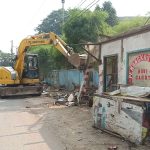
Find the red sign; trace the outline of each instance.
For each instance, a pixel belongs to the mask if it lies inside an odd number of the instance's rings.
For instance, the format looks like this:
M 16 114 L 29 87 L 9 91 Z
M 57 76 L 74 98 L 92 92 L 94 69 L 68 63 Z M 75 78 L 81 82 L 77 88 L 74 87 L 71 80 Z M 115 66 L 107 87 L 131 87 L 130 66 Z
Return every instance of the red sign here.
M 150 54 L 146 54 L 142 53 L 143 54 L 139 54 L 130 64 L 129 69 L 129 73 L 128 82 L 129 84 L 133 84 L 133 73 L 137 65 L 141 63 L 142 62 L 150 62 Z M 148 66 L 145 70 L 145 67 L 140 66 L 140 69 L 138 66 L 137 72 L 135 76 L 135 80 L 139 81 L 146 80 L 150 80 L 150 66 Z

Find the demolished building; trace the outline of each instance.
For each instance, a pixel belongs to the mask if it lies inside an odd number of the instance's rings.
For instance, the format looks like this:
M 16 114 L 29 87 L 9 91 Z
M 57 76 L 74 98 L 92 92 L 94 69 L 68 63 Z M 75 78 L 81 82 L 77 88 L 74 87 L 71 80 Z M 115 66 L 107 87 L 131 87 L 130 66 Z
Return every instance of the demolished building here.
M 93 115 L 94 121 L 94 126 L 103 130 L 115 133 L 134 143 L 139 144 L 146 142 L 150 137 L 150 40 L 150 25 L 146 25 L 121 34 L 103 41 L 99 45 L 99 56 L 102 62 L 99 66 L 99 88 L 96 93 L 94 99 L 93 109 L 94 111 Z

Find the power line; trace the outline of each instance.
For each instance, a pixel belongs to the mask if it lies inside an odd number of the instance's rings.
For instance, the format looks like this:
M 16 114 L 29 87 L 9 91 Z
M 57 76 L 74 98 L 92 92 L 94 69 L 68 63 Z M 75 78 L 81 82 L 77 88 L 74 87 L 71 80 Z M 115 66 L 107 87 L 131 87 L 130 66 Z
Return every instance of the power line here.
M 85 7 L 80 13 L 75 15 L 74 17 L 69 20 L 70 21 L 74 20 L 75 19 L 81 15 L 85 10 L 86 9 L 92 4 L 94 4 L 92 3 L 96 1 L 97 0 L 93 0 L 90 4 Z
M 82 14 L 84 14 L 88 9 L 92 8 L 92 7 L 99 2 L 100 0 L 97 0 L 98 1 L 94 0 L 89 4 L 79 14 L 75 15 L 71 20 L 68 21 L 71 21 L 74 20 L 76 18 L 82 15 Z M 77 6 L 81 3 L 81 5 L 80 6 L 83 5 L 87 0 L 84 0 L 84 1 L 82 0 L 80 2 Z M 72 16 L 69 14 L 69 15 L 64 16 L 64 18 L 70 17 L 69 16 Z M 54 22 L 54 24 L 60 23 L 61 21 L 56 21 L 56 22 Z M 82 2 L 83 1 L 83 2 Z M 95 1 L 96 1 L 96 2 Z M 82 3 L 81 2 L 82 2 Z M 94 2 L 95 2 L 95 3 Z
M 84 0 L 85 1 L 81 0 L 78 5 L 75 8 L 78 7 L 80 5 L 80 8 L 88 0 Z M 69 17 L 70 15 L 66 15 L 64 18 L 66 18 Z M 61 21 L 55 23 L 57 23 L 61 22 Z M 95 1 L 95 0 L 94 1 Z M 83 2 L 82 1 L 83 1 Z M 81 2 L 82 2 L 82 3 Z M 81 4 L 80 3 L 81 3 Z
M 78 7 L 79 4 L 80 6 L 83 5 L 87 0 L 84 0 L 84 1 L 82 0 L 79 3 L 76 7 Z M 56 21 L 56 22 L 54 22 L 54 24 L 59 23 L 63 21 Z M 69 17 L 70 15 L 67 15 L 63 17 L 66 18 Z M 82 4 L 80 5 L 80 3 Z M 43 0 L 46 1 L 46 0 Z M 82 1 L 83 1 L 83 2 Z M 82 2 L 82 3 L 81 2 Z
M 80 4 L 80 8 L 87 0 L 84 0 L 84 1 L 82 0 L 80 1 L 80 3 L 76 6 L 79 7 Z M 82 2 L 83 1 L 83 2 Z M 82 2 L 82 3 L 81 2 Z M 81 3 L 81 4 L 80 3 Z
M 37 10 L 35 11 L 33 16 L 32 16 L 30 21 L 29 22 L 30 25 L 32 21 L 33 23 L 33 21 L 37 15 L 38 12 L 39 14 L 39 12 L 42 8 L 47 0 L 43 0 Z
M 87 5 L 85 9 L 88 9 L 89 6 L 93 4 L 96 0 L 94 0 L 88 5 Z
M 150 15 L 146 21 L 145 21 L 144 25 L 146 25 L 150 19 Z
M 76 18 L 82 15 L 82 14 L 84 14 L 87 10 L 89 10 L 90 8 L 93 7 L 95 4 L 97 4 L 100 0 L 97 0 L 97 1 L 96 0 L 93 0 L 90 4 L 85 7 L 79 14 L 76 15 L 70 20 L 69 21 L 71 21 L 74 20 Z M 95 1 L 96 1 L 96 2 Z M 95 3 L 94 3 L 95 2 Z
M 83 13 L 85 13 L 88 10 L 93 7 L 94 5 L 97 4 L 100 0 L 97 0 L 98 1 L 94 0 L 91 4 L 87 5 L 91 7 L 87 8 L 84 9 Z M 96 1 L 94 4 L 93 4 L 94 1 Z M 82 14 L 82 11 L 81 14 Z M 93 4 L 93 5 L 92 4 Z M 91 6 L 90 5 L 91 5 Z
M 84 1 L 83 0 L 80 1 L 79 4 L 76 7 L 78 7 L 80 5 L 81 7 L 87 0 L 84 0 Z M 70 14 L 63 17 L 66 18 L 70 16 Z M 56 23 L 60 23 L 61 21 L 57 21 L 55 22 L 55 25 Z M 83 2 L 82 1 L 83 1 Z M 82 2 L 82 3 L 81 2 Z M 81 4 L 80 4 L 81 3 Z
M 97 2 L 95 3 L 94 4 L 90 6 L 91 7 L 87 9 L 83 12 L 85 13 L 85 12 L 96 4 L 101 0 L 97 0 L 99 1 L 95 1 Z M 95 22 L 96 30 L 98 31 L 97 34 L 99 37 L 99 30 L 97 24 Z M 82 14 L 81 13 L 81 15 L 82 15 Z M 93 24 L 93 23 L 92 22 L 92 24 Z

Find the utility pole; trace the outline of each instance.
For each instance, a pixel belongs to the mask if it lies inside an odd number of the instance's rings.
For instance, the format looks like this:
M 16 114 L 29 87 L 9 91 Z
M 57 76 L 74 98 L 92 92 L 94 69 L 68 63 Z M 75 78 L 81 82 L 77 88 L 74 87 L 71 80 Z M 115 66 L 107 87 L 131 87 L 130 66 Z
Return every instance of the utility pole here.
M 64 24 L 64 6 L 65 0 L 62 0 L 62 14 L 63 26 Z
M 11 55 L 10 53 L 11 59 L 10 57 L 11 61 L 10 59 L 11 66 L 13 66 L 13 40 L 9 41 L 11 42 L 11 47 L 10 51 Z
M 11 40 L 11 48 L 10 53 L 11 51 L 11 57 L 13 57 L 13 40 Z

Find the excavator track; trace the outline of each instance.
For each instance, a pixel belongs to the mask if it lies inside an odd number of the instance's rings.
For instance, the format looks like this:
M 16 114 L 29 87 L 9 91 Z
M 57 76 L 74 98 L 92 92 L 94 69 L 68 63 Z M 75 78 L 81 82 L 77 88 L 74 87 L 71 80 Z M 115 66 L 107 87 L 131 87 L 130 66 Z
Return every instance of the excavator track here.
M 0 86 L 0 97 L 2 98 L 4 97 L 17 96 L 33 95 L 41 95 L 42 91 L 42 89 L 43 89 L 41 85 L 35 85 L 31 86 L 29 85 L 23 86 L 25 85 L 20 85 L 18 86 L 11 87 L 5 86 Z

